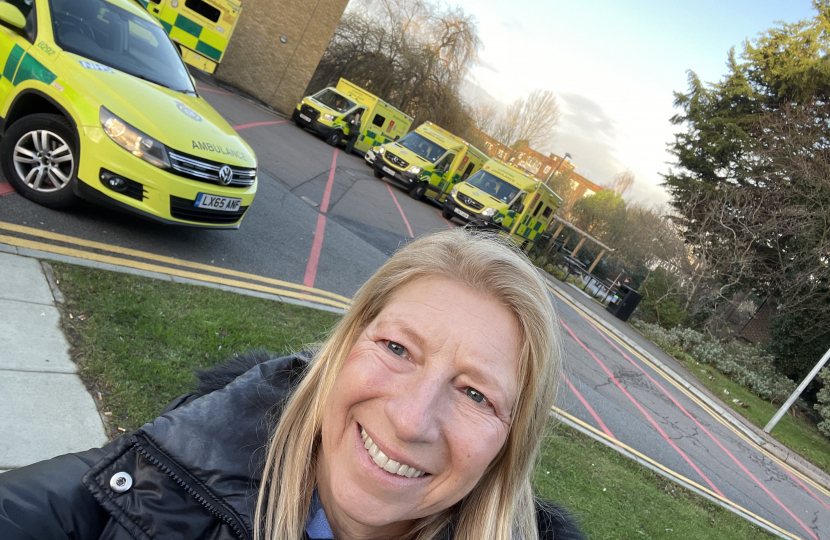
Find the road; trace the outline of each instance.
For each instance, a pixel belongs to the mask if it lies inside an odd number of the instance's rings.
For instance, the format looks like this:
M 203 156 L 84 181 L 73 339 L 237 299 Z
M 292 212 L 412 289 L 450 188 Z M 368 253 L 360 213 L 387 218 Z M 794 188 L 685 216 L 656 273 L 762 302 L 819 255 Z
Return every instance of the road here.
M 440 216 L 440 206 L 411 200 L 404 191 L 375 178 L 360 157 L 334 150 L 315 136 L 223 89 L 202 80 L 201 92 L 255 149 L 259 160 L 260 181 L 257 197 L 239 231 L 217 231 L 166 227 L 83 203 L 71 211 L 57 212 L 34 205 L 0 184 L 0 243 L 23 245 L 104 261 L 109 257 L 170 272 L 186 271 L 214 280 L 232 277 L 246 283 L 305 292 L 340 306 L 403 241 L 452 226 Z M 781 464 L 653 365 L 588 319 L 579 305 L 572 304 L 553 288 L 552 295 L 562 320 L 565 373 L 558 408 L 569 416 L 628 447 L 779 530 L 784 537 L 830 539 L 830 494 Z

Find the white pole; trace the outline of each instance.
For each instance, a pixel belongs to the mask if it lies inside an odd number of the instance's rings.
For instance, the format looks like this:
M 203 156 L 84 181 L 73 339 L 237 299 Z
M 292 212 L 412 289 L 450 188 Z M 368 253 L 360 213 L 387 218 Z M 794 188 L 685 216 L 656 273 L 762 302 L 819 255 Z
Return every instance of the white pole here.
M 830 350 L 828 350 L 817 364 L 795 391 L 788 399 L 764 428 L 763 431 L 769 433 L 801 394 L 808 385 L 827 362 L 830 357 Z

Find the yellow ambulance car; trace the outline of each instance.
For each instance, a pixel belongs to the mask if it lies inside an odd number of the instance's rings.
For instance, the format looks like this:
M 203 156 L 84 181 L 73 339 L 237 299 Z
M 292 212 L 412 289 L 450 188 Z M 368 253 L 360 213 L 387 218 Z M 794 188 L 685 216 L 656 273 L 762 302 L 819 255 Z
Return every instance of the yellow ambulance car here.
M 173 40 L 181 46 L 180 50 L 184 61 L 205 72 L 213 73 L 223 57 L 229 41 L 234 31 L 242 9 L 242 3 L 238 0 L 137 0 L 152 14 L 156 17 Z
M 0 165 L 6 180 L 23 196 L 46 207 L 69 207 L 78 197 L 110 205 L 159 222 L 211 228 L 238 228 L 257 190 L 257 164 L 254 152 L 199 94 L 173 43 L 158 22 L 133 0 L 9 0 L 0 3 L 0 65 L 4 65 L 0 82 Z
M 352 120 L 359 115 L 360 119 L 361 131 L 355 143 L 355 149 L 363 153 L 384 143 L 396 140 L 406 134 L 412 124 L 413 119 L 376 96 L 344 79 L 340 80 L 335 88 L 326 88 L 311 96 L 304 97 L 292 114 L 292 119 L 298 126 L 309 129 L 321 136 L 332 146 L 338 146 L 353 128 Z
M 462 139 L 430 122 L 426 122 L 397 142 L 389 143 L 374 150 L 375 157 L 373 164 L 375 176 L 379 178 L 387 177 L 401 184 L 408 189 L 411 197 L 418 200 L 428 196 L 441 202 L 455 185 L 464 181 L 481 168 L 488 159 L 486 155 Z
M 521 170 L 496 160 L 489 160 L 484 164 L 483 168 L 463 183 L 456 186 L 444 202 L 442 213 L 446 220 L 455 217 L 475 227 L 498 230 L 508 236 L 512 242 L 526 250 L 530 250 L 534 244 L 545 231 L 562 201 L 546 184 Z

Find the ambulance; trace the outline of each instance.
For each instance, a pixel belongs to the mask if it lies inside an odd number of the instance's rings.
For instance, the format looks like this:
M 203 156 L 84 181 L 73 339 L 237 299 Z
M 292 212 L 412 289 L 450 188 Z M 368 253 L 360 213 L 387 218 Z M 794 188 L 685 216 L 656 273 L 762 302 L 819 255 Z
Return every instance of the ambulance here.
M 523 249 L 529 250 L 545 231 L 562 201 L 546 184 L 521 170 L 497 160 L 489 160 L 484 164 L 483 168 L 465 182 L 454 187 L 444 202 L 442 214 L 446 219 L 458 218 L 474 227 L 499 231 Z
M 346 80 L 341 78 L 335 88 L 329 87 L 303 99 L 292 113 L 292 119 L 296 125 L 309 129 L 324 138 L 328 144 L 336 147 L 349 135 L 353 125 L 352 120 L 359 115 L 361 127 L 361 131 L 355 143 L 355 149 L 362 153 L 388 142 L 397 140 L 406 134 L 412 124 L 413 119 L 376 96 Z
M 213 73 L 223 57 L 229 41 L 234 31 L 242 9 L 242 3 L 238 0 L 138 0 L 152 15 L 156 17 L 174 42 L 179 45 L 182 58 L 189 64 L 205 72 Z
M 397 142 L 388 143 L 374 150 L 375 157 L 373 164 L 375 176 L 379 178 L 387 177 L 402 185 L 409 190 L 410 197 L 419 201 L 426 196 L 441 202 L 455 185 L 463 182 L 481 168 L 488 158 L 485 154 L 460 138 L 430 122 L 426 122 Z
M 199 94 L 185 65 L 161 24 L 134 0 L 11 0 L 0 3 L 0 65 L 4 66 L 0 80 L 0 164 L 5 178 L 18 193 L 36 203 L 52 208 L 68 207 L 81 198 L 130 212 L 152 221 L 205 228 L 238 229 L 257 191 L 257 162 L 253 150 Z

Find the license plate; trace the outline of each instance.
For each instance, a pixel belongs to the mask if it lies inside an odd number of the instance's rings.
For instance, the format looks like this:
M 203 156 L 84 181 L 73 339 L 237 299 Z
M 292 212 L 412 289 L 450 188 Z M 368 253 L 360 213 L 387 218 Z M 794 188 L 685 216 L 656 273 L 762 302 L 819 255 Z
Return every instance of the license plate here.
M 382 170 L 386 173 L 394 177 L 395 175 L 395 171 L 387 167 L 383 166 L 382 165 Z
M 194 204 L 195 207 L 202 208 L 224 211 L 238 211 L 241 205 L 242 199 L 236 198 L 223 197 L 200 193 L 197 197 Z
M 469 214 L 457 208 L 454 208 L 454 212 L 460 216 L 465 219 L 469 219 Z
M 299 114 L 299 118 L 307 122 L 310 122 L 311 120 L 309 117 L 303 114 Z

